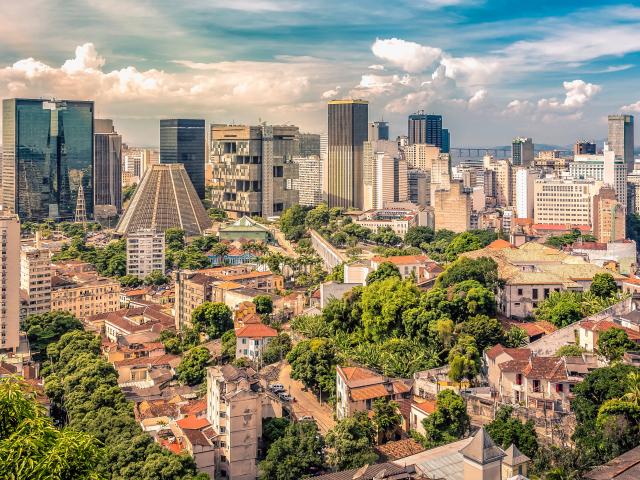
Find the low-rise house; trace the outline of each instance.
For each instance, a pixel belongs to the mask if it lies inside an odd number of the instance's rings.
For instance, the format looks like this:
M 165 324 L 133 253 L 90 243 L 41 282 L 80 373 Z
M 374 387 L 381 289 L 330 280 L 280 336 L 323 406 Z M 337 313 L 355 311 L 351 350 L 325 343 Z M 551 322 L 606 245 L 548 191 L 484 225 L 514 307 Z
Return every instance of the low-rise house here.
M 173 318 L 169 313 L 165 312 L 161 306 L 155 305 L 149 305 L 143 307 L 123 309 L 107 314 L 104 318 L 104 332 L 107 338 L 112 341 L 117 341 L 119 337 L 124 337 L 135 333 L 150 332 L 160 332 L 164 330 L 173 330 L 175 327 Z
M 114 366 L 118 374 L 118 386 L 130 386 L 149 387 L 162 384 L 171 380 L 175 373 L 175 368 L 180 364 L 180 357 L 175 355 L 165 354 L 165 355 L 153 357 L 139 357 L 131 358 L 114 362 Z
M 206 254 L 210 261 L 212 267 L 223 265 L 239 265 L 254 262 L 258 257 L 252 252 L 243 250 L 231 244 L 225 254 L 217 254 L 209 252 Z
M 266 348 L 272 340 L 278 336 L 277 330 L 261 323 L 250 324 L 240 328 L 236 332 L 236 358 L 246 358 L 257 362 L 261 359 Z
M 216 456 L 215 434 L 209 422 L 206 418 L 198 418 L 190 416 L 171 422 L 169 425 L 174 438 L 166 441 L 166 444 L 161 442 L 164 446 L 177 453 L 185 452 L 192 456 L 196 464 L 197 471 L 201 473 L 206 473 L 210 478 L 215 478 L 216 466 L 215 462 Z M 178 448 L 170 446 L 178 444 Z
M 527 336 L 527 342 L 530 343 L 538 340 L 544 336 L 554 332 L 558 329 L 554 325 L 546 321 L 530 321 L 532 322 L 509 320 L 505 319 L 501 322 L 506 331 L 507 331 L 514 327 L 524 330 Z
M 313 477 L 317 480 L 413 480 L 417 480 L 424 477 L 417 473 L 414 465 L 401 466 L 390 462 L 375 464 L 371 465 L 367 464 L 360 468 L 341 471 Z
M 221 241 L 259 241 L 265 243 L 273 242 L 274 239 L 273 234 L 270 230 L 247 216 L 244 216 L 231 224 L 220 227 L 218 231 L 218 236 Z
M 436 402 L 433 400 L 422 400 L 418 402 L 412 402 L 411 406 L 410 421 L 410 429 L 424 435 L 426 434 L 422 421 L 434 413 L 436 409 Z
M 640 478 L 640 446 L 638 446 L 611 460 L 606 464 L 596 467 L 583 475 L 586 480 L 634 480 Z
M 371 260 L 371 267 L 372 271 L 377 270 L 382 263 L 388 262 L 393 264 L 398 268 L 403 279 L 410 278 L 415 278 L 417 284 L 419 285 L 429 280 L 434 279 L 445 270 L 436 262 L 425 255 L 409 255 L 405 256 L 394 256 L 388 257 L 374 256 Z
M 597 351 L 599 334 L 613 328 L 624 330 L 630 339 L 640 346 L 640 332 L 634 329 L 626 327 L 609 319 L 603 319 L 601 320 L 583 320 L 579 322 L 578 334 L 579 346 L 589 352 Z
M 413 385 L 413 379 L 397 379 L 386 377 L 366 368 L 345 366 L 336 366 L 336 413 L 339 420 L 347 417 L 358 411 L 372 411 L 374 400 L 381 399 L 398 400 L 411 398 L 411 392 Z

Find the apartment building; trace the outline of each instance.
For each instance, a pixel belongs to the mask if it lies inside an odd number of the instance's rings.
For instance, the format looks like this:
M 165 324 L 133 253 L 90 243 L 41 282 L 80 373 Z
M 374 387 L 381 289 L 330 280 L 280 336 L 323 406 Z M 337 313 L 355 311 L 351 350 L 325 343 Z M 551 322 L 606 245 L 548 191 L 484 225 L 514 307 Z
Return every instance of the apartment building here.
M 282 405 L 272 393 L 264 391 L 255 372 L 249 368 L 241 368 L 229 364 L 207 368 L 207 419 L 215 432 L 214 443 L 216 448 L 215 461 L 215 478 L 228 478 L 232 480 L 254 480 L 258 477 L 257 464 L 258 454 L 261 447 L 262 427 L 263 418 L 282 417 Z
M 298 165 L 298 177 L 291 180 L 293 189 L 298 191 L 300 205 L 309 206 L 313 207 L 318 205 L 323 202 L 322 187 L 322 161 L 318 155 L 312 155 L 308 156 L 299 156 L 293 157 L 293 162 Z
M 140 229 L 127 235 L 127 267 L 126 271 L 128 275 L 132 275 L 142 279 L 154 271 L 165 272 L 165 232 L 152 229 Z
M 299 155 L 299 128 L 294 126 L 280 126 L 212 125 L 210 137 L 211 145 L 209 162 L 211 171 L 212 201 L 214 205 L 227 211 L 236 219 L 245 215 L 268 217 L 281 214 L 284 210 L 299 202 L 298 191 L 293 188 L 292 180 L 298 178 L 298 166 L 292 159 Z
M 118 310 L 120 306 L 120 283 L 116 280 L 109 278 L 101 277 L 94 273 L 86 273 L 67 277 L 55 275 L 52 278 L 51 305 L 51 311 L 65 311 L 71 313 L 81 320 L 85 319 L 90 316 Z
M 534 223 L 538 224 L 571 225 L 591 225 L 593 217 L 593 198 L 602 186 L 602 182 L 591 179 L 548 178 L 536 179 L 534 183 Z
M 602 182 L 610 186 L 614 189 L 618 200 L 625 208 L 627 205 L 627 166 L 622 158 L 617 156 L 614 151 L 605 146 L 604 152 L 600 155 L 576 155 L 573 162 L 569 163 L 569 171 L 573 179 L 590 179 Z
M 17 351 L 20 343 L 19 330 L 20 306 L 20 293 L 19 289 L 20 283 L 20 221 L 17 215 L 4 214 L 0 218 L 0 282 L 2 287 L 0 291 L 0 301 L 2 305 L 0 312 L 0 351 Z
M 407 163 L 402 157 L 395 141 L 381 140 L 364 142 L 363 155 L 363 182 L 364 188 L 363 193 L 364 197 L 363 206 L 364 210 L 385 208 L 391 203 L 407 201 Z
M 600 188 L 598 193 L 593 198 L 593 233 L 599 243 L 608 243 L 626 239 L 626 211 L 624 205 L 621 204 L 615 190 L 611 187 L 607 185 Z M 623 164 L 624 170 L 626 174 L 626 168 Z
M 51 310 L 51 288 L 52 270 L 50 260 L 50 252 L 45 249 L 41 249 L 34 247 L 29 246 L 21 248 L 20 263 L 20 287 L 26 299 L 26 316 L 45 313 Z
M 409 167 L 418 169 L 424 171 L 431 171 L 433 163 L 436 162 L 440 154 L 440 148 L 434 145 L 424 144 L 412 144 L 406 146 L 403 150 L 405 158 Z
M 471 192 L 464 188 L 461 181 L 455 181 L 450 183 L 450 189 L 438 189 L 432 192 L 431 200 L 434 211 L 436 229 L 447 229 L 456 232 L 463 232 L 469 230 L 471 225 L 472 201 Z
M 420 284 L 437 277 L 444 269 L 436 262 L 425 255 L 410 255 L 406 256 L 396 256 L 386 257 L 374 256 L 371 260 L 371 271 L 377 270 L 382 263 L 388 262 L 393 264 L 398 268 L 403 279 L 410 278 L 414 278 L 417 284 Z
M 389 203 L 387 208 L 373 209 L 364 212 L 354 217 L 353 223 L 368 228 L 377 233 L 382 228 L 390 228 L 398 236 L 403 237 L 407 233 L 408 229 L 414 226 L 428 226 L 428 212 L 424 210 L 414 208 L 395 206 Z
M 266 348 L 272 340 L 278 336 L 277 330 L 261 323 L 255 324 L 248 324 L 236 330 L 236 358 L 247 358 L 253 361 L 259 362 Z

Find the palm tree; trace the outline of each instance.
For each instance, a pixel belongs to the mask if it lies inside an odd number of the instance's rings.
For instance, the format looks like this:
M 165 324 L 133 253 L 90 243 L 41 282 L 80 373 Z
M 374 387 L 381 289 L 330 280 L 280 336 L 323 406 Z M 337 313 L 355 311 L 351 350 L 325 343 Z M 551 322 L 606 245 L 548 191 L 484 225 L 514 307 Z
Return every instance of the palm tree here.
M 636 405 L 640 405 L 640 372 L 630 372 L 627 377 L 627 390 L 621 399 L 627 401 Z

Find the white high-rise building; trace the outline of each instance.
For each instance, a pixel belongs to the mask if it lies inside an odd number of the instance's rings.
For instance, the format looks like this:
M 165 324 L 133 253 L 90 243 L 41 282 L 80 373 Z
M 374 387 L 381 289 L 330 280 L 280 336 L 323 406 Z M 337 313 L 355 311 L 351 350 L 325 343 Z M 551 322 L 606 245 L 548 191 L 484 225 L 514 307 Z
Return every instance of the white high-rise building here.
M 301 157 L 294 157 L 293 162 L 297 164 L 299 168 L 298 173 L 298 178 L 292 179 L 292 188 L 299 191 L 299 201 L 300 205 L 309 206 L 316 206 L 323 202 L 322 189 L 322 163 L 319 156 L 314 155 Z
M 593 198 L 599 191 L 604 183 L 591 179 L 577 179 L 551 177 L 542 179 L 536 179 L 534 183 L 534 223 L 539 224 L 567 225 L 571 226 L 592 225 L 593 219 Z
M 20 342 L 19 335 L 20 301 L 20 238 L 20 222 L 17 215 L 3 214 L 0 218 L 0 282 L 2 287 L 0 291 L 0 302 L 2 306 L 0 310 L 0 351 L 17 351 Z
M 534 182 L 536 177 L 535 173 L 524 167 L 517 167 L 515 174 L 515 200 L 516 214 L 517 218 L 527 218 L 532 219 L 534 212 Z
M 402 159 L 396 141 L 377 140 L 377 141 L 364 142 L 363 159 L 364 210 L 385 208 L 389 203 L 406 201 L 408 196 L 407 181 L 407 170 L 406 161 Z
M 404 155 L 409 168 L 416 168 L 425 171 L 430 171 L 434 162 L 436 162 L 440 154 L 440 148 L 434 145 L 424 144 L 412 144 L 404 147 Z
M 602 155 L 581 154 L 574 156 L 574 161 L 569 165 L 569 170 L 572 177 L 578 179 L 591 179 L 602 182 L 609 185 L 614 188 L 618 200 L 626 209 L 627 201 L 627 166 L 623 158 L 619 156 L 606 144 Z
M 165 233 L 149 229 L 142 229 L 132 233 L 127 236 L 127 274 L 136 276 L 142 279 L 154 271 L 165 272 Z
M 50 254 L 49 250 L 29 246 L 22 248 L 20 260 L 20 287 L 27 299 L 28 305 L 26 309 L 26 316 L 45 313 L 50 311 L 51 307 L 52 274 L 51 267 Z

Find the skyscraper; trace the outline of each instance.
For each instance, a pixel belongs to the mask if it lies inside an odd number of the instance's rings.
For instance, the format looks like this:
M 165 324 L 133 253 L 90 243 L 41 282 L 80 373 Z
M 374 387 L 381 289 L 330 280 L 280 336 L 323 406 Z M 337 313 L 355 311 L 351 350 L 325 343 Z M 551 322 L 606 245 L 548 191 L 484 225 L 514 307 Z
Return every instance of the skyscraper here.
M 120 213 L 122 209 L 122 138 L 114 129 L 112 119 L 96 119 L 94 123 L 94 207 L 97 211 L 100 207 L 109 206 L 115 207 L 115 213 Z
M 386 208 L 389 203 L 407 200 L 407 168 L 406 161 L 402 158 L 396 142 L 392 141 L 379 140 L 377 141 L 369 141 L 364 143 L 363 162 L 364 210 Z
M 381 121 L 369 122 L 369 127 L 368 139 L 369 141 L 384 140 L 389 140 L 389 127 L 388 122 Z
M 517 166 L 528 166 L 532 164 L 534 160 L 534 145 L 531 138 L 517 137 L 512 140 L 512 165 Z
M 329 207 L 354 208 L 362 208 L 363 202 L 363 144 L 368 138 L 368 101 L 346 99 L 330 101 L 328 105 L 328 151 L 327 174 L 327 198 Z
M 422 111 L 409 115 L 408 122 L 408 137 L 409 145 L 416 143 L 434 145 L 438 147 L 442 147 L 442 115 L 426 114 Z
M 299 201 L 298 191 L 293 188 L 292 181 L 298 177 L 298 165 L 292 161 L 299 151 L 299 130 L 297 126 L 282 126 L 212 125 L 210 136 L 211 142 L 210 161 L 212 168 L 212 201 L 214 206 L 229 211 L 236 219 L 245 216 L 257 216 L 268 217 L 279 214 Z
M 205 121 L 196 119 L 165 119 L 160 121 L 160 164 L 167 164 L 182 163 L 199 197 L 204 200 L 205 194 Z
M 634 119 L 633 115 L 608 115 L 608 144 L 610 149 L 614 151 L 616 156 L 623 159 L 627 167 L 629 173 L 633 171 L 634 167 Z
M 299 156 L 304 157 L 312 156 L 316 156 L 320 157 L 321 151 L 321 134 L 305 133 L 299 133 Z
M 5 99 L 3 103 L 3 153 L 2 176 L 2 203 L 5 210 L 18 214 L 22 221 L 41 221 L 45 219 L 74 220 L 78 190 L 82 184 L 85 197 L 86 214 L 93 217 L 93 127 L 94 105 L 91 101 L 28 99 Z
M 596 143 L 592 141 L 578 140 L 574 145 L 574 155 L 583 155 L 587 154 L 596 155 Z
M 450 133 L 449 129 L 442 129 L 442 141 L 441 152 L 444 153 L 449 153 L 450 151 Z
M 298 177 L 292 180 L 292 185 L 293 189 L 298 191 L 299 197 L 299 204 L 306 206 L 316 206 L 323 202 L 322 187 L 322 163 L 319 156 L 312 155 L 308 156 L 293 157 L 293 162 L 297 164 L 299 169 L 298 173 Z

